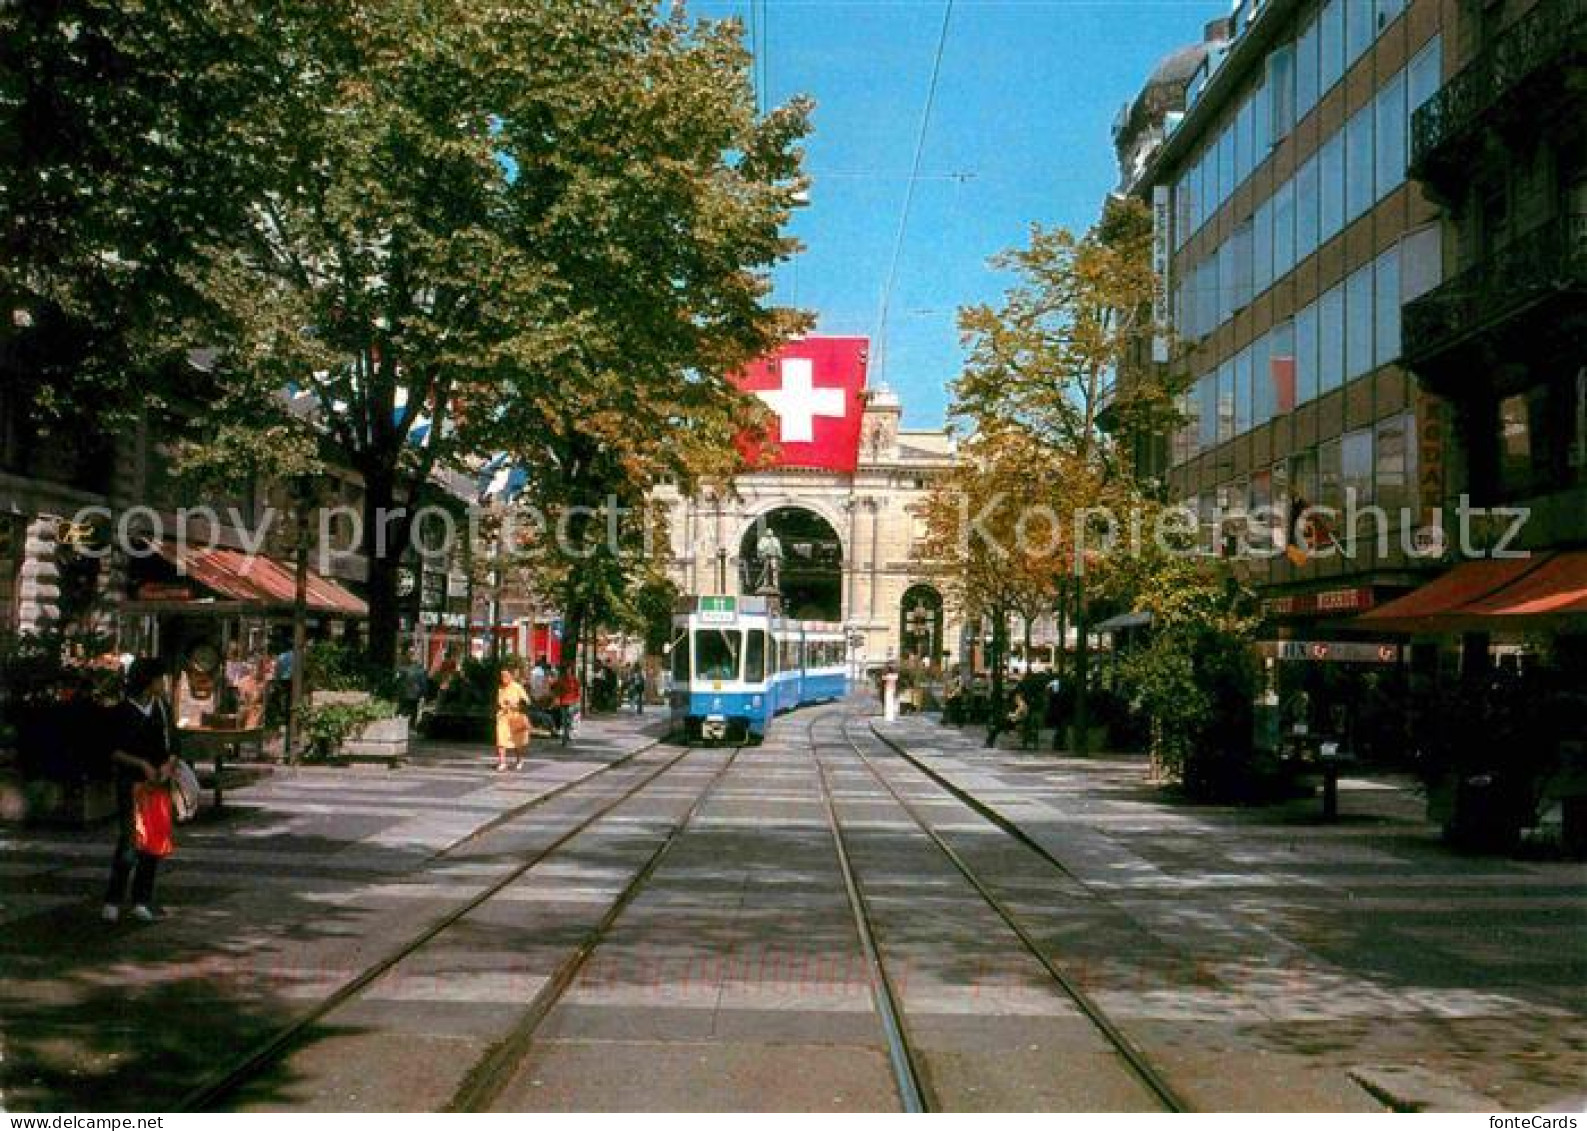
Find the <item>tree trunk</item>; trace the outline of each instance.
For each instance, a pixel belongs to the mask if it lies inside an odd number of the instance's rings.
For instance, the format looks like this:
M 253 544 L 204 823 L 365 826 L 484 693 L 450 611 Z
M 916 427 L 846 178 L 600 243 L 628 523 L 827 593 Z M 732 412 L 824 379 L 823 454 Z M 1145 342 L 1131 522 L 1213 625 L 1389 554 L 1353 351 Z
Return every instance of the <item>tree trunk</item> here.
M 993 626 L 991 656 L 991 678 L 987 746 L 994 746 L 1005 716 L 1004 705 L 1004 666 L 1007 653 L 1008 629 L 1007 610 L 999 605 L 993 609 Z
M 1083 577 L 1083 573 L 1077 572 L 1075 583 L 1075 624 L 1077 632 L 1077 640 L 1075 658 L 1075 691 L 1073 721 L 1072 725 L 1076 738 L 1074 745 L 1078 753 L 1088 753 L 1088 686 L 1089 664 L 1088 637 L 1089 627 L 1086 615 Z
M 369 608 L 368 635 L 366 655 L 371 665 L 386 669 L 395 668 L 400 618 L 398 586 L 402 550 L 407 544 L 409 525 L 406 517 L 388 524 L 383 553 L 377 552 L 379 523 L 395 506 L 395 478 L 388 470 L 362 468 L 364 480 L 364 515 L 363 548 L 368 565 L 366 596 Z

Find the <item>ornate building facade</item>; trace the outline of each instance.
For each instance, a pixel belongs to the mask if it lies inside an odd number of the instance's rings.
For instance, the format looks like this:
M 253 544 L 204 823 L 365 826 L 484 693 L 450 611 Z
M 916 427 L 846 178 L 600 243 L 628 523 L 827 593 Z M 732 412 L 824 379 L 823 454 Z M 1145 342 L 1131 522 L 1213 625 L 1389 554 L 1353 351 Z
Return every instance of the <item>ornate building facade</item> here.
M 849 630 L 850 664 L 857 673 L 892 661 L 942 663 L 958 656 L 960 625 L 931 572 L 918 561 L 916 550 L 925 530 L 917 511 L 936 479 L 953 466 L 957 447 L 950 431 L 902 428 L 902 402 L 889 388 L 865 389 L 865 339 L 809 339 L 793 341 L 762 367 L 761 378 L 744 383 L 779 415 L 781 452 L 767 468 L 737 477 L 730 492 L 684 496 L 672 487 L 659 488 L 654 498 L 666 512 L 671 539 L 670 577 L 684 593 L 741 595 L 754 592 L 762 574 L 756 547 L 767 528 L 776 535 L 784 552 L 779 585 L 788 616 L 841 623 Z

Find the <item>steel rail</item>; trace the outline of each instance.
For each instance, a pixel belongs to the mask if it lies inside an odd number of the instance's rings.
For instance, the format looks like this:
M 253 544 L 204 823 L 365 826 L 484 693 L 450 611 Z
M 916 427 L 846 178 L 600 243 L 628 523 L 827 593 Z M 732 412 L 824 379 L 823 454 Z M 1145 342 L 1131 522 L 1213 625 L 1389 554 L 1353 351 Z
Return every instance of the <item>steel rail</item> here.
M 499 878 L 430 923 L 426 928 L 405 940 L 215 1074 L 178 1099 L 171 1109 L 182 1113 L 210 1110 L 292 1049 L 304 1032 L 359 995 L 370 985 L 507 888 L 555 852 L 661 777 L 696 751 L 687 748 L 638 781 Z M 591 774 L 569 786 L 589 782 L 597 775 Z
M 1192 1110 L 1189 1104 L 1166 1080 L 1143 1050 L 1119 1027 L 1099 1004 L 1050 958 L 1042 946 L 1007 905 L 980 877 L 963 858 L 928 822 L 915 805 L 900 793 L 853 739 L 846 720 L 839 719 L 841 733 L 860 761 L 1015 935 L 1026 950 L 1104 1036 L 1137 1078 L 1170 1112 L 1187 1112 Z M 898 748 L 874 731 L 873 735 L 893 750 Z M 1021 832 L 1017 837 L 1022 844 L 1035 845 Z M 1005 820 L 993 822 L 1002 831 L 1009 831 Z M 970 807 L 980 814 L 985 807 L 977 802 Z M 1049 853 L 1041 849 L 1043 859 L 1056 863 Z M 938 781 L 937 775 L 927 773 L 930 780 Z M 957 790 L 948 791 L 962 801 Z
M 825 812 L 841 874 L 869 975 L 872 995 L 882 1026 L 889 1062 L 904 1110 L 910 1114 L 938 1110 L 938 1106 L 926 1085 L 918 1056 L 911 1043 L 896 991 L 881 959 L 867 902 L 853 867 L 842 827 L 838 818 L 832 789 L 814 737 L 815 726 L 827 716 L 816 715 L 807 728 L 807 737 L 815 763 Z

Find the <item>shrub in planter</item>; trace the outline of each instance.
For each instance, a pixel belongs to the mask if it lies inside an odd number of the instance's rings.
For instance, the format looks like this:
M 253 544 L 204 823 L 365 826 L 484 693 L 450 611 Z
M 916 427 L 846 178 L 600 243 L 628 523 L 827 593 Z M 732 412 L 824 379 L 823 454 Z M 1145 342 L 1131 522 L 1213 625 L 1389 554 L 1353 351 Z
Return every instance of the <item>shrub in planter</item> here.
M 390 701 L 368 698 L 361 700 L 313 703 L 303 708 L 301 719 L 302 735 L 313 757 L 324 759 L 335 756 L 345 743 L 379 721 L 400 716 L 400 709 Z

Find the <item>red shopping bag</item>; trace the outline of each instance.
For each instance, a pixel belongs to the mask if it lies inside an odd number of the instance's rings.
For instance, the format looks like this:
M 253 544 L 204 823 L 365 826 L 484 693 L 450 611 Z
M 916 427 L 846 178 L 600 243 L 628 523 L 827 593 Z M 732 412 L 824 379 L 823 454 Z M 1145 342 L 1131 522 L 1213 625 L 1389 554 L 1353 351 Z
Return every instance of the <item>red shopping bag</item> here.
M 157 857 L 167 857 L 174 851 L 172 802 L 169 790 L 164 785 L 141 783 L 133 787 L 134 817 L 134 845 L 138 852 Z

